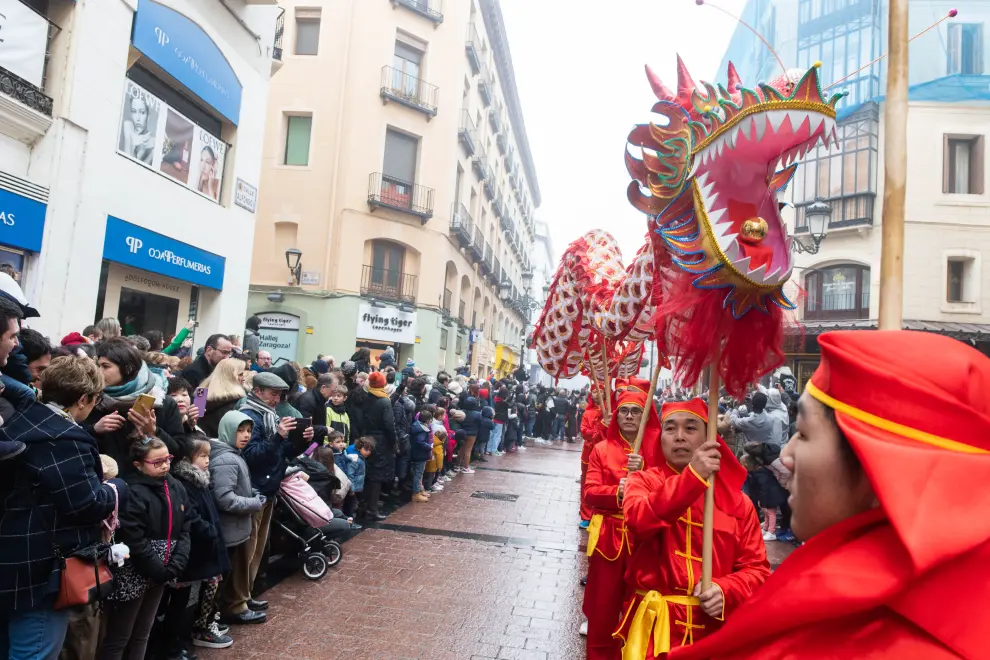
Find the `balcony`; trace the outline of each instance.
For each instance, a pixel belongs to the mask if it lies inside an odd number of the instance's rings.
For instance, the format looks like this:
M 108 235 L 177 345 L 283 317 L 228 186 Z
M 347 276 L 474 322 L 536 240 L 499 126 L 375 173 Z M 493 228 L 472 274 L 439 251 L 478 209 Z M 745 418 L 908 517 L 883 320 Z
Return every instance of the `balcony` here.
M 495 196 L 496 193 L 495 188 L 495 178 L 492 169 L 486 163 L 484 178 L 483 176 L 485 194 L 488 200 L 492 200 Z
M 469 156 L 475 156 L 477 149 L 476 141 L 477 137 L 477 129 L 467 109 L 462 109 L 458 135 L 460 143 L 464 146 L 465 150 Z
M 491 105 L 493 94 L 493 87 L 494 83 L 486 63 L 482 63 L 480 73 L 480 77 L 478 83 L 478 90 L 486 107 Z
M 438 87 L 387 65 L 382 68 L 380 96 L 385 104 L 390 100 L 426 115 L 428 120 L 437 116 L 439 91 Z
M 490 244 L 486 242 L 484 246 L 483 258 L 479 263 L 479 271 L 483 275 L 490 275 L 493 267 L 493 253 Z
M 505 233 L 507 237 L 511 237 L 512 234 L 515 230 L 514 224 L 509 214 L 507 213 L 502 217 L 500 225 L 502 229 Z
M 503 217 L 504 207 L 500 196 L 496 194 L 495 198 L 492 202 L 492 208 L 493 212 L 497 217 L 501 219 Z
M 482 64 L 481 60 L 482 44 L 478 31 L 474 24 L 470 23 L 468 27 L 465 47 L 468 60 L 474 75 L 478 75 L 481 70 Z
M 450 316 L 451 312 L 452 304 L 452 296 L 453 292 L 449 289 L 445 288 L 442 301 L 442 309 L 446 316 Z
M 499 149 L 502 154 L 505 155 L 507 151 L 508 145 L 508 130 L 505 130 L 498 133 L 496 137 L 496 142 Z
M 364 265 L 362 275 L 360 294 L 364 296 L 376 298 L 384 301 L 414 303 L 416 299 L 417 276 L 396 270 L 377 268 L 371 265 Z
M 489 276 L 489 281 L 492 285 L 497 287 L 500 282 L 501 282 L 503 270 L 500 262 L 497 257 L 493 259 L 493 267 L 491 272 Z
M 466 324 L 466 301 L 461 300 L 459 303 L 457 320 L 461 327 L 464 327 Z
M 875 203 L 875 194 L 867 193 L 826 199 L 832 210 L 829 226 L 829 231 L 847 228 L 859 228 L 872 227 Z M 795 233 L 808 233 L 808 228 L 805 211 L 812 202 L 803 203 L 795 206 L 796 216 Z
M 392 0 L 393 6 L 402 6 L 431 21 L 437 26 L 443 23 L 444 17 L 442 10 L 442 0 Z
M 273 75 L 283 67 L 283 45 L 285 14 L 285 9 L 282 8 L 276 20 L 272 51 L 272 55 L 271 74 Z
M 484 256 L 484 250 L 485 242 L 482 230 L 478 227 L 473 227 L 473 240 L 469 247 L 469 254 L 473 262 L 478 263 L 482 261 Z
M 450 228 L 450 234 L 462 248 L 468 248 L 472 242 L 473 224 L 473 220 L 465 207 L 461 204 L 455 203 L 452 209 Z
M 388 208 L 408 213 L 419 217 L 424 225 L 433 215 L 434 189 L 401 180 L 379 173 L 372 173 L 369 178 L 368 203 L 372 211 L 380 207 Z
M 45 135 L 52 124 L 54 100 L 45 93 L 48 76 L 48 60 L 50 56 L 52 40 L 61 30 L 41 12 L 41 17 L 48 22 L 46 34 L 29 31 L 23 35 L 17 26 L 4 26 L 5 30 L 14 30 L 7 37 L 9 52 L 5 51 L 10 62 L 17 62 L 23 52 L 39 52 L 44 49 L 44 62 L 42 66 L 40 79 L 27 80 L 0 65 L 0 132 L 26 144 L 32 144 Z M 14 42 L 15 32 L 17 37 L 24 37 Z M 29 8 L 21 10 L 30 12 Z M 40 43 L 43 38 L 45 43 Z
M 479 146 L 477 150 L 478 152 L 472 160 L 472 166 L 479 179 L 484 180 L 489 169 L 488 167 L 487 160 L 484 150 Z
M 497 134 L 502 132 L 501 108 L 497 106 L 491 109 L 488 116 L 489 118 L 489 122 L 493 132 Z

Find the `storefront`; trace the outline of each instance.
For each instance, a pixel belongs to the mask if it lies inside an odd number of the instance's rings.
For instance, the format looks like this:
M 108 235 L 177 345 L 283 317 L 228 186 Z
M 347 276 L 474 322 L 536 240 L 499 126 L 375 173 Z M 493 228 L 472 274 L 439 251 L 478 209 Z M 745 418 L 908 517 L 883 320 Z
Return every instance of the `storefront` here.
M 510 346 L 503 344 L 497 344 L 495 354 L 495 361 L 496 371 L 500 379 L 504 378 L 514 373 L 519 365 L 519 356 Z
M 25 286 L 24 273 L 28 256 L 41 251 L 47 207 L 48 190 L 22 179 L 0 172 L 0 272 L 6 273 Z
M 358 308 L 358 320 L 356 330 L 355 351 L 359 348 L 368 348 L 372 356 L 371 364 L 376 366 L 379 355 L 389 347 L 393 347 L 396 355 L 396 367 L 401 370 L 404 366 L 406 358 L 410 356 L 417 339 L 417 315 L 415 311 L 409 312 L 393 307 L 362 302 Z
M 197 318 L 200 287 L 221 291 L 223 286 L 225 258 L 111 216 L 107 220 L 99 294 L 94 320 L 108 316 L 117 317 L 126 335 L 158 330 L 167 336 L 175 334 L 187 320 Z

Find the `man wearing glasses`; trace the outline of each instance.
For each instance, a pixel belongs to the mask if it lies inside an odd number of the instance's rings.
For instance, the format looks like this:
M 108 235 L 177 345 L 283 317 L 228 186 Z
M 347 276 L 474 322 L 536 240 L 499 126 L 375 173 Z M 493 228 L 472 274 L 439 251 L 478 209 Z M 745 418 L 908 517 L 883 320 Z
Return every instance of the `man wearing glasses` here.
M 587 660 L 620 660 L 622 643 L 612 635 L 620 623 L 625 594 L 622 586 L 627 565 L 632 553 L 631 541 L 622 510 L 622 502 L 626 480 L 631 471 L 662 464 L 663 458 L 660 448 L 660 422 L 649 395 L 650 382 L 636 378 L 621 380 L 616 381 L 613 406 L 615 412 L 603 439 L 591 449 L 583 494 L 583 503 L 591 512 L 588 542 L 589 563 L 583 611 L 587 618 Z M 632 453 L 638 431 L 644 414 L 648 415 L 641 455 Z
M 228 336 L 221 334 L 214 334 L 208 338 L 203 352 L 188 366 L 180 374 L 193 388 L 197 387 L 209 376 L 220 361 L 231 356 L 233 350 L 233 346 Z

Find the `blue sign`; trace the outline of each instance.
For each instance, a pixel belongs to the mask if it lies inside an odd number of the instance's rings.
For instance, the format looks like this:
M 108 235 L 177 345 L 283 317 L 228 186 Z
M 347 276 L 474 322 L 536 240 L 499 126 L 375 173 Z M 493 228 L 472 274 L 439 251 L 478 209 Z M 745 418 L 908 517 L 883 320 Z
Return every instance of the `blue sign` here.
M 185 16 L 165 6 L 151 0 L 139 0 L 133 28 L 133 45 L 150 59 L 234 124 L 238 124 L 242 93 L 242 86 L 226 58 L 211 38 L 195 23 Z
M 224 276 L 225 258 L 108 215 L 103 254 L 105 259 L 217 290 L 222 290 Z
M 33 252 L 39 252 L 42 244 L 47 204 L 8 191 L 0 189 L 0 243 Z

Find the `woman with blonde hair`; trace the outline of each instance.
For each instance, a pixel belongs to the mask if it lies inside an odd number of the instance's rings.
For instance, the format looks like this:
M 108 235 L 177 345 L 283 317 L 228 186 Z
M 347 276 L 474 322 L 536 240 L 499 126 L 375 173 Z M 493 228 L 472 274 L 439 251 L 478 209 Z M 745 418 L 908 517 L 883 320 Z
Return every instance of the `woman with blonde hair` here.
M 96 326 L 102 333 L 102 339 L 106 340 L 115 337 L 120 337 L 122 334 L 120 323 L 115 317 L 106 317 L 97 322 Z
M 200 386 L 208 389 L 205 415 L 201 416 L 198 422 L 199 427 L 211 438 L 218 438 L 219 424 L 225 413 L 236 409 L 238 402 L 247 395 L 243 385 L 244 379 L 245 365 L 242 360 L 235 358 L 227 358 L 220 361 L 215 368 L 212 374 L 203 381 Z

